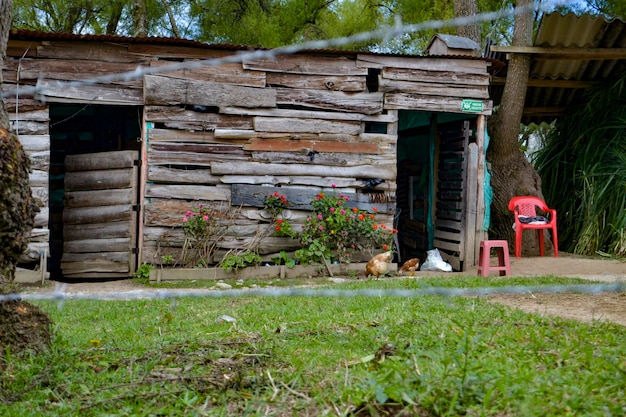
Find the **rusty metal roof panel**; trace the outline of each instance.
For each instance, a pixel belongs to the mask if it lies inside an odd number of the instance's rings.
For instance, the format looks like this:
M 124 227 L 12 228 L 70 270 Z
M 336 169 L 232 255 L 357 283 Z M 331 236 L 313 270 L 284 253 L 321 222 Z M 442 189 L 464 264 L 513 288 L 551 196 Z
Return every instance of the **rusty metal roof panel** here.
M 524 123 L 551 121 L 563 114 L 563 110 L 585 102 L 585 93 L 590 85 L 611 80 L 617 73 L 626 68 L 626 59 L 584 59 L 568 57 L 556 58 L 532 54 L 529 75 L 529 86 L 526 94 Z M 553 13 L 543 15 L 533 46 L 539 47 L 570 48 L 626 48 L 626 22 L 619 19 L 608 19 L 602 16 Z M 503 87 L 499 85 L 492 85 L 491 90 L 495 106 L 500 102 Z M 565 86 L 559 83 L 565 81 L 579 82 L 575 85 Z M 542 86 L 534 85 L 538 80 L 542 81 Z

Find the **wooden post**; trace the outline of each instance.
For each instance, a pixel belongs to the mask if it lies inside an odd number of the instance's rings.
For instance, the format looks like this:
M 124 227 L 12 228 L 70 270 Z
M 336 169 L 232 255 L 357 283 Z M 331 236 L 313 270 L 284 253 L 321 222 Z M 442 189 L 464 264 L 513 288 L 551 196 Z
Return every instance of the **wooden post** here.
M 476 265 L 474 256 L 476 243 L 476 230 L 477 226 L 476 222 L 477 218 L 477 175 L 478 149 L 476 143 L 470 143 L 468 148 L 467 157 L 466 209 L 466 215 L 465 222 L 466 226 L 465 243 L 465 252 L 464 267 Z
M 477 202 L 476 225 L 476 235 L 475 242 L 478 242 L 475 246 L 474 251 L 474 260 L 476 265 L 479 255 L 479 241 L 485 240 L 487 232 L 483 230 L 485 211 L 485 187 L 484 187 L 486 163 L 485 156 L 485 140 L 486 118 L 484 115 L 479 115 L 477 119 L 476 144 L 478 149 L 477 180 Z

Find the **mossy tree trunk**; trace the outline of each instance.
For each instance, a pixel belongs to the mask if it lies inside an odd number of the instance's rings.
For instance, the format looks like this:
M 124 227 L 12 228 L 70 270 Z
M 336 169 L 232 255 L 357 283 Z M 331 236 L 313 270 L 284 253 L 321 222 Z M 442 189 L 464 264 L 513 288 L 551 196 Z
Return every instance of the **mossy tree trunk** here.
M 32 198 L 29 182 L 30 160 L 23 149 L 16 134 L 11 129 L 8 114 L 3 100 L 0 100 L 0 249 L 0 287 L 5 287 L 13 282 L 17 265 L 20 257 L 26 249 L 37 208 Z M 10 0 L 0 0 L 0 64 L 3 64 L 8 40 L 8 33 L 10 28 L 12 4 Z M 0 88 L 2 85 L 2 77 L 0 71 Z

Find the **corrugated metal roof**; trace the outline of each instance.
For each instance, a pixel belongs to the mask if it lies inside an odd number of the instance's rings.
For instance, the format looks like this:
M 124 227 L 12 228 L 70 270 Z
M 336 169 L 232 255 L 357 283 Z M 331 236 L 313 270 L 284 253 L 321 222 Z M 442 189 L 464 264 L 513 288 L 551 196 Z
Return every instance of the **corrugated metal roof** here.
M 35 31 L 22 29 L 15 29 L 10 31 L 9 40 L 42 41 L 72 41 L 103 42 L 137 44 L 146 44 L 172 46 L 182 46 L 211 49 L 238 51 L 261 50 L 269 50 L 269 48 L 254 47 L 249 45 L 221 44 L 207 43 L 181 38 L 159 37 L 131 37 L 115 35 L 84 35 L 68 33 Z M 341 49 L 303 49 L 299 53 L 329 55 L 350 55 L 354 56 L 361 54 L 384 56 L 401 56 L 405 57 L 426 58 L 422 55 L 377 52 Z M 428 58 L 458 59 L 483 60 L 490 62 L 489 71 L 495 68 L 500 68 L 503 64 L 499 61 L 488 57 L 486 58 L 467 55 L 457 55 L 429 55 Z
M 529 77 L 529 85 L 526 96 L 523 123 L 551 121 L 565 113 L 564 109 L 583 104 L 585 91 L 592 85 L 610 80 L 626 67 L 626 59 L 595 59 L 565 58 L 554 58 L 538 55 L 532 55 Z M 581 48 L 589 49 L 602 48 L 626 48 L 626 22 L 618 19 L 610 19 L 600 16 L 568 14 L 564 15 L 554 12 L 543 16 L 533 47 Z M 500 102 L 502 86 L 492 85 L 492 96 L 495 106 Z M 563 81 L 570 81 L 569 85 L 564 85 Z
M 238 50 L 249 49 L 249 47 L 239 45 L 227 44 L 210 44 L 192 40 L 180 38 L 162 37 L 153 36 L 147 37 L 131 37 L 116 35 L 109 35 L 101 34 L 97 35 L 89 34 L 77 34 L 57 32 L 48 32 L 19 29 L 10 30 L 9 37 L 12 40 L 43 41 L 82 41 L 122 43 L 135 44 L 148 44 L 178 46 L 186 46 L 211 49 Z

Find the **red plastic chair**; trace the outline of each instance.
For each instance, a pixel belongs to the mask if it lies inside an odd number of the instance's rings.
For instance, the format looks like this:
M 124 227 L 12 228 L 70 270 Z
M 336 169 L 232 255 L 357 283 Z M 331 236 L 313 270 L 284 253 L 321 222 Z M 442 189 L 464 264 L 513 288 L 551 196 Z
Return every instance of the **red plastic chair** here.
M 540 255 L 544 257 L 544 248 L 543 229 L 551 229 L 554 249 L 554 256 L 558 258 L 557 218 L 555 209 L 550 209 L 543 200 L 534 196 L 518 196 L 512 198 L 509 202 L 508 209 L 514 212 L 515 220 L 515 257 L 520 258 L 521 254 L 523 231 L 528 229 L 533 230 L 537 230 L 537 236 L 539 241 Z M 519 215 L 531 217 L 537 216 L 537 208 L 547 215 L 547 223 L 536 224 L 522 223 L 519 219 Z

